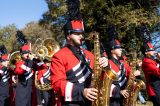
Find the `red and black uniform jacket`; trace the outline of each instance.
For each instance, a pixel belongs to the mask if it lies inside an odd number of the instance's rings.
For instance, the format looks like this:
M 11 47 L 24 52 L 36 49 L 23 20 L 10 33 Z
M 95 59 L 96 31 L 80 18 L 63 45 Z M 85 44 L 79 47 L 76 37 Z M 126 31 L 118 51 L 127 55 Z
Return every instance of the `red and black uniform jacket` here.
M 71 102 L 84 101 L 84 97 L 83 97 L 82 93 L 84 89 L 90 87 L 91 81 L 92 70 L 87 67 L 82 61 L 78 59 L 68 47 L 64 47 L 53 56 L 51 64 L 51 79 L 52 85 L 55 91 L 56 91 L 61 94 L 60 95 L 61 101 L 59 102 Z M 93 65 L 94 57 L 92 53 L 86 50 L 83 50 L 83 53 L 84 51 L 86 61 L 88 62 L 91 68 L 93 68 Z
M 9 70 L 10 72 L 9 68 L 8 68 L 4 66 L 0 66 L 0 89 L 1 93 L 0 91 L 1 99 L 4 98 L 10 97 L 9 96 L 9 77 L 10 79 Z
M 112 57 L 109 61 L 109 65 L 110 69 L 114 70 L 117 74 L 118 75 L 117 80 L 118 81 L 113 81 L 112 85 L 111 86 L 110 97 L 116 98 L 120 98 L 121 97 L 120 92 L 120 90 L 124 90 L 126 86 L 127 82 L 127 80 L 131 71 L 131 69 L 127 62 L 120 60 L 116 60 L 116 59 Z
M 25 60 L 21 60 L 17 62 L 16 63 L 15 73 L 18 75 L 18 79 L 21 81 L 25 81 L 32 77 L 32 76 L 34 72 L 32 69 L 33 63 L 33 61 L 31 60 L 26 59 L 28 60 L 23 61 Z
M 49 83 L 50 75 L 50 68 L 45 64 L 43 64 L 43 69 L 38 70 L 38 76 L 37 76 L 39 81 L 41 82 L 48 83 Z
M 10 69 L 4 66 L 0 66 L 0 84 L 2 82 L 3 83 L 4 82 L 5 83 L 6 81 L 7 83 L 10 77 L 9 72 L 10 74 L 9 70 L 10 72 Z
M 154 59 L 146 57 L 143 59 L 142 65 L 142 69 L 145 75 L 146 81 L 147 92 L 149 96 L 160 96 L 160 89 L 159 91 L 160 87 L 160 70 L 159 63 L 157 63 Z

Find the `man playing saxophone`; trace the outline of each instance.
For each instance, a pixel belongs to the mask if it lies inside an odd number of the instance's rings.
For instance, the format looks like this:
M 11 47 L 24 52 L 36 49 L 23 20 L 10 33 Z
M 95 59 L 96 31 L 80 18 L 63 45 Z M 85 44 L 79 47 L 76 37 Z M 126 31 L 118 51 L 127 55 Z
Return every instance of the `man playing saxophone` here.
M 111 84 L 110 97 L 110 106 L 123 106 L 123 99 L 129 97 L 129 94 L 127 90 L 125 89 L 127 82 L 128 79 L 131 71 L 131 67 L 128 64 L 125 59 L 122 59 L 122 48 L 120 42 L 116 39 L 116 35 L 114 35 L 118 33 L 115 33 L 115 29 L 112 28 L 115 28 L 111 26 L 109 31 L 109 35 L 110 39 L 109 43 L 108 47 L 109 45 L 109 51 L 108 55 L 109 61 L 109 66 L 108 66 L 111 70 L 115 71 L 116 74 L 117 72 L 118 77 L 116 81 L 113 81 L 112 86 Z M 139 72 L 135 72 L 134 75 L 136 76 L 140 74 Z
M 80 48 L 82 44 L 84 29 L 83 23 L 82 19 L 75 16 L 71 16 L 71 17 L 76 19 L 71 19 L 64 25 L 64 29 L 65 37 L 67 41 L 67 45 L 54 54 L 52 58 L 51 65 L 51 80 L 53 89 L 58 92 L 59 97 L 58 100 L 58 106 L 91 106 L 93 101 L 98 98 L 97 97 L 97 89 L 93 88 L 90 87 L 91 83 L 92 75 L 92 70 L 94 63 L 94 55 L 90 52 L 87 50 Z M 70 6 L 74 6 L 80 4 L 80 0 L 69 0 L 67 1 Z M 100 59 L 101 67 L 106 67 L 108 64 L 108 60 L 104 57 Z M 73 11 L 71 12 L 77 12 L 78 9 L 75 11 L 72 10 L 76 8 L 69 8 Z M 72 3 L 74 4 L 69 4 Z
M 123 99 L 124 98 L 122 97 L 127 98 L 129 95 L 127 91 L 126 89 L 125 91 L 125 86 L 127 82 L 127 77 L 128 79 L 131 70 L 128 64 L 127 64 L 123 61 L 124 62 L 120 61 L 120 60 L 122 52 L 122 49 L 120 44 L 118 40 L 115 39 L 115 40 L 110 41 L 110 45 L 109 43 L 110 48 L 109 63 L 109 68 L 115 71 L 118 75 L 118 79 L 117 81 L 113 81 L 112 86 L 111 84 L 110 99 L 110 106 L 122 106 Z
M 93 101 L 96 99 L 97 91 L 95 88 L 90 88 L 92 73 L 92 72 L 94 57 L 92 53 L 86 50 L 80 48 L 81 42 L 81 41 L 83 38 L 82 32 L 73 32 L 71 33 L 66 35 L 67 41 L 68 41 L 68 45 L 56 53 L 55 54 L 52 59 L 51 66 L 51 79 L 54 90 L 58 92 L 60 96 L 59 101 L 59 106 L 63 105 L 64 106 L 70 106 L 74 105 L 79 106 L 91 106 L 91 101 Z M 104 57 L 102 57 L 100 62 L 102 67 L 106 67 L 108 62 L 106 58 Z M 83 63 L 81 59 L 76 56 L 77 55 L 81 55 L 82 57 L 86 63 Z M 82 22 L 80 21 L 76 21 L 72 24 L 81 24 Z M 76 55 L 73 53 L 76 52 Z M 82 29 L 81 27 L 80 25 L 80 29 Z M 81 53 L 81 51 L 83 51 L 82 54 Z M 89 66 L 85 65 L 88 64 Z M 69 49 L 71 48 L 72 50 Z

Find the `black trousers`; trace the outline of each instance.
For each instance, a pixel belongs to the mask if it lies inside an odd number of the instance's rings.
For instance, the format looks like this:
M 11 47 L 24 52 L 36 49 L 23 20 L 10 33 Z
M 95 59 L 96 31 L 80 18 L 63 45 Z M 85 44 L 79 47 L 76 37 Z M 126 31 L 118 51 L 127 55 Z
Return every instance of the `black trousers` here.
M 0 96 L 0 106 L 10 106 L 10 98 L 8 97 L 4 97 Z
M 110 101 L 110 106 L 123 106 L 123 98 L 112 98 L 111 96 Z
M 150 98 L 153 104 L 153 106 L 160 106 L 160 96 L 150 96 Z
M 32 86 L 32 78 L 30 78 L 26 81 L 22 81 L 24 82 L 19 81 L 16 89 L 16 95 L 15 102 L 15 106 L 31 106 L 31 100 Z
M 40 90 L 36 88 L 36 93 L 37 101 L 37 105 L 42 105 L 42 104 L 41 91 Z
M 7 82 L 0 82 L 0 106 L 10 106 L 10 102 L 9 93 L 9 83 Z
M 47 91 L 41 91 L 41 96 L 43 100 L 44 98 L 44 106 L 51 106 L 52 102 L 52 99 L 51 94 L 52 94 L 51 90 Z

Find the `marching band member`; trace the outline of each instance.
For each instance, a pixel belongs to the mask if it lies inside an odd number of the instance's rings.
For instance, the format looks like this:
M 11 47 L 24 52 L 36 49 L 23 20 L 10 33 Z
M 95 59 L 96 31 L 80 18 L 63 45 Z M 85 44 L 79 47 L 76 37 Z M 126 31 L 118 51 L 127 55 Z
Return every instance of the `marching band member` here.
M 20 52 L 21 50 L 22 58 L 23 60 L 18 61 L 16 62 L 16 66 L 15 71 L 18 76 L 18 80 L 19 80 L 16 90 L 16 98 L 15 102 L 16 106 L 31 106 L 31 100 L 32 84 L 32 78 L 33 72 L 32 67 L 33 63 L 32 58 L 29 58 L 30 52 L 31 52 L 30 50 L 30 46 L 31 45 L 27 44 L 23 46 L 22 45 Z M 23 91 L 23 95 L 22 93 Z
M 148 42 L 144 43 L 144 44 L 141 49 L 142 51 L 142 53 L 144 56 L 142 63 L 142 69 L 145 75 L 146 80 L 146 84 L 147 90 L 148 95 L 153 103 L 153 106 L 160 106 L 160 89 L 159 91 L 160 85 L 160 69 L 159 65 L 160 66 L 159 62 L 156 61 L 155 57 L 159 59 L 160 59 L 160 55 L 158 52 L 158 54 L 156 53 L 152 44 L 150 43 L 152 42 Z M 157 56 L 155 55 L 157 54 Z
M 110 58 L 109 61 L 109 68 L 110 68 L 116 72 L 118 76 L 118 80 L 117 81 L 113 81 L 112 86 L 111 84 L 110 99 L 110 106 L 122 106 L 123 101 L 123 97 L 125 97 L 125 98 L 129 96 L 128 92 L 125 89 L 126 86 L 125 86 L 127 82 L 127 77 L 128 79 L 131 70 L 129 66 L 125 61 L 125 63 L 121 61 L 120 60 L 122 52 L 122 49 L 120 44 L 118 40 L 115 39 L 115 40 L 110 41 L 110 48 L 111 54 L 109 58 Z
M 48 59 L 44 59 L 43 62 L 45 62 L 41 65 L 43 65 L 43 68 L 39 69 L 38 72 L 38 79 L 41 84 L 48 83 L 50 83 L 50 62 L 52 62 Z
M 33 60 L 34 56 L 30 54 L 31 52 L 31 44 L 26 42 L 24 37 L 22 37 L 22 32 L 18 31 L 17 31 L 18 41 L 20 41 L 21 45 L 20 51 L 22 59 L 16 62 L 15 72 L 18 76 L 18 81 L 19 81 L 16 88 L 16 92 L 15 105 L 18 106 L 31 106 L 31 101 L 32 85 L 32 77 L 34 72 L 33 69 Z
M 73 52 L 76 52 L 78 56 L 81 50 L 79 47 L 81 45 L 81 41 L 83 38 L 82 31 L 83 33 L 82 26 L 82 21 L 72 21 L 74 25 L 75 24 L 79 24 L 78 28 L 80 28 L 79 32 L 73 32 L 67 35 L 66 35 L 68 43 L 68 45 L 56 53 L 55 54 L 52 59 L 51 66 L 51 79 L 54 90 L 58 92 L 60 96 L 59 97 L 59 103 L 62 103 L 58 105 L 61 106 L 61 105 L 66 106 L 64 105 L 69 106 L 73 105 L 82 106 L 91 105 L 90 103 L 96 99 L 97 91 L 96 89 L 92 88 L 90 88 L 91 80 L 91 76 L 92 70 L 86 66 L 85 65 L 80 59 L 75 56 Z M 90 67 L 93 68 L 94 57 L 92 53 L 86 50 L 83 50 L 84 55 L 83 56 L 84 60 L 88 63 L 86 64 L 90 64 Z M 101 66 L 106 67 L 107 65 L 107 59 L 103 58 L 101 60 Z M 75 51 L 71 51 L 70 48 L 74 50 Z M 67 23 L 70 24 L 72 23 Z M 79 30 L 74 30 L 77 31 Z
M 116 74 L 117 72 L 118 77 L 117 77 L 118 79 L 112 83 L 110 93 L 110 106 L 123 106 L 123 99 L 129 97 L 129 94 L 126 89 L 125 90 L 127 84 L 127 80 L 129 77 L 131 71 L 131 67 L 129 65 L 126 61 L 126 57 L 122 55 L 122 48 L 120 42 L 116 39 L 117 33 L 115 33 L 115 29 L 112 29 L 115 27 L 111 26 L 108 28 L 110 29 L 109 32 L 110 41 L 109 42 L 109 50 L 110 50 L 108 54 L 109 62 L 108 68 L 112 69 Z M 141 73 L 136 71 L 134 74 L 136 76 L 140 74 Z
M 38 82 L 39 80 L 40 84 L 42 84 L 42 85 L 47 83 L 50 84 L 51 83 L 50 76 L 50 68 L 51 60 L 50 59 L 46 57 L 43 61 L 45 63 L 41 64 L 43 65 L 43 69 L 42 67 L 38 70 L 38 74 L 37 78 L 38 76 Z M 55 101 L 55 98 L 54 101 L 51 100 L 53 100 L 52 97 L 52 90 L 48 90 L 46 91 L 40 91 L 41 95 L 41 100 L 45 100 L 44 101 L 43 105 L 46 106 L 51 106 L 52 102 L 56 102 Z
M 9 56 L 6 51 L 6 49 L 4 45 L 0 46 L 2 47 L 0 51 L 2 54 L 1 53 L 0 62 L 0 106 L 10 106 L 10 101 L 9 86 L 9 82 L 10 74 L 9 76 L 10 70 L 8 67 L 9 63 Z M 2 53 L 3 52 L 1 51 L 5 51 L 5 53 Z
M 65 37 L 67 41 L 67 45 L 54 54 L 52 58 L 51 65 L 51 80 L 53 89 L 58 92 L 58 106 L 91 106 L 91 101 L 93 101 L 98 98 L 97 97 L 97 89 L 93 88 L 90 87 L 91 83 L 92 70 L 94 63 L 94 55 L 90 52 L 88 50 L 82 49 L 80 47 L 84 38 L 83 36 L 84 30 L 83 23 L 82 19 L 78 18 L 76 19 L 72 19 L 67 22 L 64 26 L 64 29 Z M 100 59 L 101 60 L 100 62 L 102 67 L 106 67 L 108 65 L 108 61 L 105 57 Z M 80 1 L 78 0 L 71 1 L 69 0 L 68 2 L 69 6 L 78 5 Z M 70 4 L 70 2 L 74 2 L 76 4 Z

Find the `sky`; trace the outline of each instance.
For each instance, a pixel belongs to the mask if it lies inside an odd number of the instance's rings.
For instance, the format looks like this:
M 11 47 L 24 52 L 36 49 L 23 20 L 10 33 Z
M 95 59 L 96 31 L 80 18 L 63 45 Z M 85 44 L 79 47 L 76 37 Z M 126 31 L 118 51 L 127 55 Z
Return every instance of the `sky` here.
M 0 27 L 2 27 L 6 26 L 10 24 L 15 24 L 17 28 L 22 29 L 20 28 L 24 28 L 26 24 L 32 21 L 37 21 L 42 18 L 42 14 L 48 10 L 47 4 L 46 4 L 45 0 L 0 0 Z

